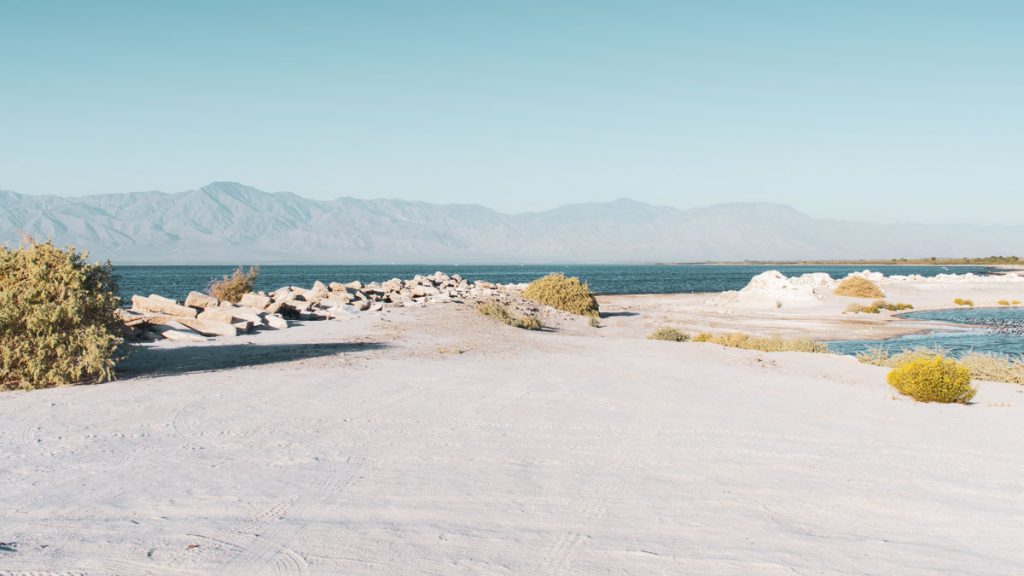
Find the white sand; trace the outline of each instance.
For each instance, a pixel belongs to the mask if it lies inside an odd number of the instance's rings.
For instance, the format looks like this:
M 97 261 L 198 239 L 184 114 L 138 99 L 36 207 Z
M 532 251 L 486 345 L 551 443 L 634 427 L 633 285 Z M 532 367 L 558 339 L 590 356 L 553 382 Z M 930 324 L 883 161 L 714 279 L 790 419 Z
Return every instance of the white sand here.
M 137 354 L 121 382 L 0 395 L 0 543 L 0 574 L 436 574 L 440 575 L 607 574 L 851 575 L 1019 574 L 1024 564 L 1024 387 L 982 382 L 974 406 L 922 405 L 895 396 L 884 382 L 885 370 L 837 356 L 755 353 L 702 344 L 647 341 L 634 336 L 663 312 L 609 317 L 599 331 L 573 322 L 558 333 L 534 333 L 499 325 L 455 305 L 385 313 L 198 345 L 163 343 Z

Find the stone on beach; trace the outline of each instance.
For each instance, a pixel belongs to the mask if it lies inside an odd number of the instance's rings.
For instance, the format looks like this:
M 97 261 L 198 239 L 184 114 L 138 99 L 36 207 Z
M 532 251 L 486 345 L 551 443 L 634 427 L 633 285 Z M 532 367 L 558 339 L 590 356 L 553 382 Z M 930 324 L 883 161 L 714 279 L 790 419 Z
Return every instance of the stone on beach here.
M 185 302 L 185 306 L 195 308 L 204 309 L 218 306 L 221 302 L 218 298 L 196 291 L 191 291 L 186 298 Z
M 196 309 L 186 306 L 180 305 L 174 300 L 157 295 L 151 295 L 147 297 L 138 295 L 132 295 L 132 310 L 146 314 L 163 314 L 188 318 L 195 318 L 198 313 Z

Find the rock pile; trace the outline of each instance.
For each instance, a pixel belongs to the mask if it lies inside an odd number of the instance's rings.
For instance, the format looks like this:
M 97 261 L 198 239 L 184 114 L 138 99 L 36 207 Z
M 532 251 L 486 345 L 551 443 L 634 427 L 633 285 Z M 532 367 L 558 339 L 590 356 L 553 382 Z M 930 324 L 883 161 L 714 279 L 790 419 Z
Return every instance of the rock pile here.
M 504 299 L 510 294 L 522 289 L 523 285 L 500 285 L 483 281 L 469 282 L 457 274 L 436 273 L 428 276 L 418 275 L 410 280 L 394 278 L 385 282 L 365 284 L 359 281 L 346 283 L 317 281 L 311 288 L 288 286 L 269 292 L 251 292 L 244 295 L 237 304 L 223 302 L 212 296 L 198 292 L 191 291 L 183 303 L 157 295 L 133 296 L 131 309 L 122 312 L 122 317 L 132 336 L 139 339 L 166 339 L 182 341 L 204 341 L 207 337 L 234 336 L 257 329 L 287 329 L 290 320 L 311 321 L 350 318 L 361 312 L 378 312 L 390 308 L 440 303 L 481 302 L 497 298 Z

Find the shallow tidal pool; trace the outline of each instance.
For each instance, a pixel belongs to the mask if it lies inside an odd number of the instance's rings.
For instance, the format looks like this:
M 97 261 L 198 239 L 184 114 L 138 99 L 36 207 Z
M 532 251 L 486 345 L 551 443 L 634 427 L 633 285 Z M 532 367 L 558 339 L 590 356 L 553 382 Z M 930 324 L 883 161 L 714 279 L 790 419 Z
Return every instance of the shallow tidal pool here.
M 901 316 L 918 320 L 928 320 L 958 324 L 962 326 L 937 326 L 935 331 L 926 333 L 903 336 L 884 340 L 860 340 L 832 341 L 827 343 L 832 352 L 853 355 L 867 350 L 878 349 L 893 352 L 916 348 L 943 348 L 955 357 L 970 352 L 994 353 L 1013 356 L 1024 355 L 1024 307 L 1004 307 L 999 308 L 964 308 L 903 313 Z

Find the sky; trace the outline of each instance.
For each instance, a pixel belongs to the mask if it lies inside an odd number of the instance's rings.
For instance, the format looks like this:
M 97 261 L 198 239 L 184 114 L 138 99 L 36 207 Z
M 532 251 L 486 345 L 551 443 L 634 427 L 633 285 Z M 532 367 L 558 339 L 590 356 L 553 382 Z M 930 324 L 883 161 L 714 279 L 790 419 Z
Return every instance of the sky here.
M 629 1 L 449 2 L 445 1 L 215 2 L 0 0 L 0 188 L 30 194 L 76 195 L 144 190 L 180 191 L 227 179 L 270 191 L 291 191 L 311 198 L 398 198 L 443 203 L 478 203 L 506 212 L 536 211 L 570 203 L 628 198 L 677 207 L 753 201 L 786 204 L 817 217 L 873 221 L 1023 223 L 1024 212 L 1024 1 Z

